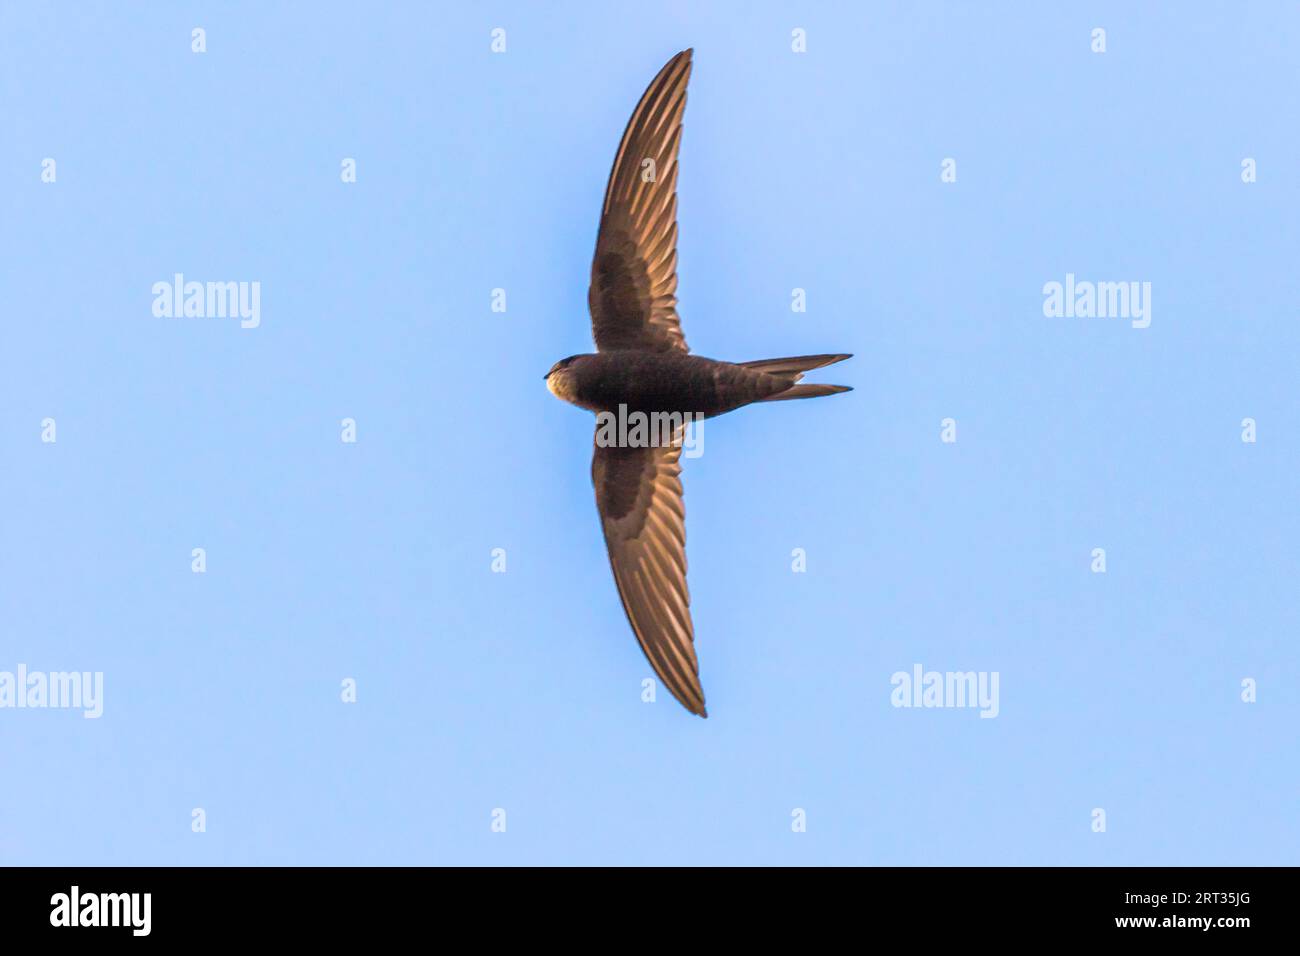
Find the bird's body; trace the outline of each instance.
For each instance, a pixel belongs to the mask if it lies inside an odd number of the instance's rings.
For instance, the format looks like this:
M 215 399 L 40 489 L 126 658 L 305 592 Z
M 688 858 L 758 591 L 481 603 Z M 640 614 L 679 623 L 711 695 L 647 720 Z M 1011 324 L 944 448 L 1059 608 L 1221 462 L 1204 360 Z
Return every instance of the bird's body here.
M 559 398 L 598 414 L 591 476 L 611 566 L 625 612 L 646 657 L 669 690 L 690 712 L 707 717 L 698 672 L 686 579 L 684 512 L 680 474 L 681 441 L 637 442 L 638 431 L 620 431 L 613 443 L 599 425 L 602 415 L 630 413 L 675 415 L 690 421 L 717 416 L 752 403 L 816 397 L 850 390 L 845 386 L 800 383 L 803 373 L 851 357 L 845 354 L 825 354 L 734 363 L 689 354 L 676 309 L 676 186 L 682 118 L 691 66 L 691 50 L 675 55 L 653 80 L 632 114 L 615 158 L 604 201 L 588 296 L 597 353 L 574 356 L 556 363 L 546 377 L 548 388 Z
M 586 410 L 616 412 L 622 407 L 629 411 L 678 413 L 706 418 L 716 416 L 754 402 L 765 400 L 789 387 L 788 377 L 773 375 L 728 362 L 720 361 L 679 351 L 619 350 L 574 356 L 551 380 L 556 395 Z

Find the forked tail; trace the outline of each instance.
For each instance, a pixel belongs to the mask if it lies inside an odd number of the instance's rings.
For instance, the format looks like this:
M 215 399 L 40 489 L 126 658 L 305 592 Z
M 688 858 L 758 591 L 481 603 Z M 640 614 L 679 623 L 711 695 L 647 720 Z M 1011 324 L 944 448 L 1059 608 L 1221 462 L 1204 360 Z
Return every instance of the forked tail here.
M 817 397 L 851 391 L 849 386 L 817 384 L 799 384 L 804 372 L 830 365 L 850 358 L 852 354 L 823 354 L 819 355 L 780 358 L 737 363 L 741 366 L 765 373 L 788 381 L 788 387 L 759 401 L 779 401 Z

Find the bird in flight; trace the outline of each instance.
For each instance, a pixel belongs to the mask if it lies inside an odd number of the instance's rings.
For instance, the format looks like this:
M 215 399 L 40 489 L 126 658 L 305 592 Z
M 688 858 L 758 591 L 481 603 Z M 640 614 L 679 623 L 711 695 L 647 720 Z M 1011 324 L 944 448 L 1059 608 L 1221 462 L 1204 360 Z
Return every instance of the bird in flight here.
M 851 390 L 846 386 L 799 383 L 804 372 L 847 359 L 849 354 L 827 354 L 732 363 L 689 354 L 676 307 L 676 191 L 679 149 L 692 49 L 675 55 L 654 78 L 631 115 L 614 160 L 604 200 L 593 261 L 588 300 L 597 353 L 572 356 L 556 363 L 546 375 L 548 389 L 561 399 L 598 414 L 591 476 L 613 575 L 630 625 L 657 676 L 692 714 L 708 717 L 698 670 L 686 577 L 684 513 L 680 467 L 682 429 L 674 428 L 672 441 L 636 440 L 643 430 L 601 430 L 601 416 L 630 413 L 676 415 L 689 422 L 719 415 L 752 403 L 810 398 Z

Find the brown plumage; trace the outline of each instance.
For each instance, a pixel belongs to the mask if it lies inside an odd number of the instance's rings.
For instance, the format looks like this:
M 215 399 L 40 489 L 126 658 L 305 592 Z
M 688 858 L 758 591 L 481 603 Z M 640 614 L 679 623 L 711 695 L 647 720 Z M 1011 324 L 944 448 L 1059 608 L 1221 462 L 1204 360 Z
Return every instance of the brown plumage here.
M 799 384 L 804 372 L 850 358 L 844 353 L 729 363 L 689 354 L 676 309 L 676 189 L 679 151 L 692 51 L 686 50 L 672 58 L 652 81 L 629 120 L 613 164 L 603 204 L 589 291 L 589 306 L 598 353 L 574 356 L 557 363 L 547 375 L 548 388 L 560 398 L 597 413 L 641 412 L 713 417 L 752 403 L 816 397 L 851 390 L 843 385 Z M 680 476 L 681 443 L 636 446 L 604 443 L 598 421 L 591 473 L 611 567 L 627 617 L 645 655 L 666 687 L 691 713 L 707 716 L 698 670 L 686 577 L 684 514 Z

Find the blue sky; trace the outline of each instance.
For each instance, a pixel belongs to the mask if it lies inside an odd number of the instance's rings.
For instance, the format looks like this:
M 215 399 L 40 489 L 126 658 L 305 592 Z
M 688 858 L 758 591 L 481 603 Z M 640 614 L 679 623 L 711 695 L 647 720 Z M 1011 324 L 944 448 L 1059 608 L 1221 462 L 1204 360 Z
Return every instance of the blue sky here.
M 5 4 L 0 13 L 0 246 L 5 304 L 0 353 L 0 670 L 103 672 L 105 712 L 0 708 L 0 862 L 24 864 L 643 863 L 818 864 L 1297 864 L 1300 621 L 1297 398 L 1300 109 L 1294 95 L 1300 16 L 1293 4 L 570 4 Z M 734 360 L 843 350 L 857 355 L 821 378 L 856 386 L 850 396 L 750 408 L 708 423 L 705 455 L 684 466 L 692 607 L 710 720 L 693 719 L 666 694 L 642 703 L 646 665 L 623 617 L 602 547 L 589 478 L 591 417 L 549 396 L 541 377 L 556 359 L 591 348 L 585 289 L 605 176 L 630 110 L 663 61 L 687 45 L 696 48 L 679 178 L 679 309 L 694 352 Z M 891 675 L 913 668 L 999 674 L 1000 713 L 891 707 Z M 151 286 L 173 277 L 260 283 L 260 322 L 153 316 Z M 1044 284 L 1079 280 L 1151 282 L 1151 327 L 1115 318 L 1045 318 Z

